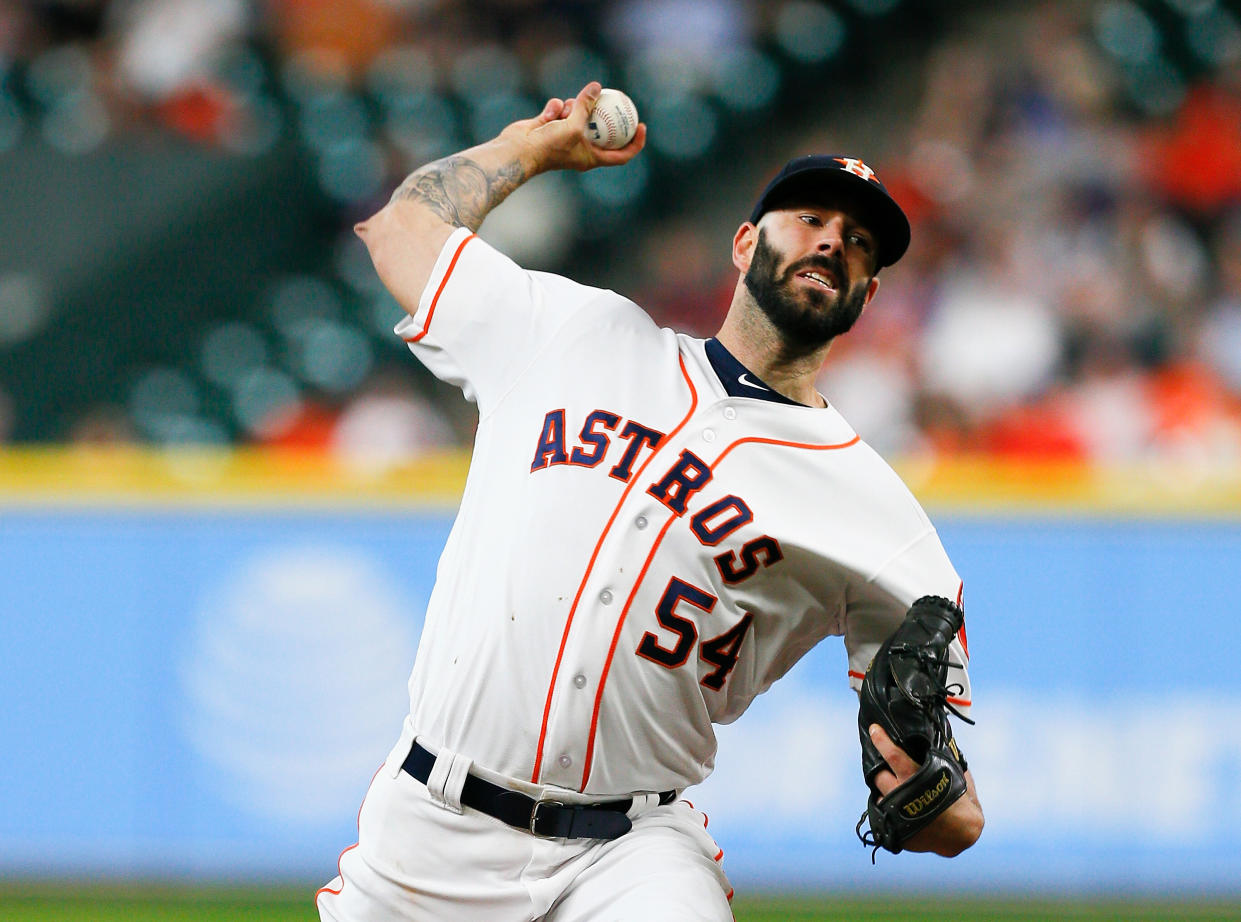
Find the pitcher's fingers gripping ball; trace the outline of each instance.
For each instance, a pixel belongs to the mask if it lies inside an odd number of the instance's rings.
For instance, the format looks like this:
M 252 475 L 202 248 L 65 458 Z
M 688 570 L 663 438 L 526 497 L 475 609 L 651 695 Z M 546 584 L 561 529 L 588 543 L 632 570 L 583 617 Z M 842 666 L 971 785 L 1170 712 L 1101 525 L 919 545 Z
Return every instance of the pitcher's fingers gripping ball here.
M 959 686 L 951 682 L 949 668 L 962 668 L 949 660 L 948 647 L 963 625 L 963 611 L 945 598 L 928 595 L 915 601 L 894 634 L 880 646 L 862 681 L 858 719 L 864 777 L 870 789 L 868 805 L 856 827 L 863 844 L 899 854 L 908 840 L 922 830 L 966 792 L 965 761 L 953 737 L 948 718 L 949 710 L 970 723 L 974 723 L 955 710 L 949 698 Z M 889 767 L 871 739 L 869 729 L 875 723 L 921 767 L 884 796 L 875 782 L 878 775 Z M 869 821 L 869 831 L 861 829 Z
M 603 88 L 586 125 L 586 136 L 594 146 L 606 149 L 619 149 L 625 147 L 635 136 L 639 122 L 638 114 L 635 105 L 627 95 L 619 90 Z

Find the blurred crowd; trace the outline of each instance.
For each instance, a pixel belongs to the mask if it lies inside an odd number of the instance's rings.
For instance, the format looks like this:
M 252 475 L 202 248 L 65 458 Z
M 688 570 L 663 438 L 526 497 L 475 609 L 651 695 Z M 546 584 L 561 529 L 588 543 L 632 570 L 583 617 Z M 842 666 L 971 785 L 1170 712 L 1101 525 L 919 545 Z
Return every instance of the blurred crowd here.
M 1241 28 L 1212 3 L 1181 3 L 1192 50 L 1218 66 L 1200 68 L 1191 80 L 1151 51 L 1172 41 L 1143 31 L 1149 20 L 1122 21 L 1138 8 L 1096 3 L 1086 19 L 1053 3 L 1019 18 L 1019 27 L 997 44 L 994 35 L 963 36 L 944 43 L 930 56 L 917 115 L 901 138 L 897 194 L 914 214 L 916 228 L 908 265 L 885 282 L 882 306 L 829 360 L 822 390 L 855 408 L 856 426 L 895 447 L 1115 461 L 1172 460 L 1227 466 L 1241 461 Z M 1194 10 L 1216 16 L 1211 33 L 1193 30 Z
M 988 453 L 1122 462 L 1177 461 L 1224 467 L 1241 462 L 1241 17 L 1220 0 L 1119 0 L 971 4 L 878 0 L 557 0 L 0 0 L 0 178 L 7 153 L 37 143 L 82 157 L 102 156 L 110 136 L 172 136 L 245 161 L 267 155 L 291 134 L 311 162 L 330 215 L 323 233 L 333 256 L 320 277 L 292 273 L 272 281 L 269 297 L 203 329 L 185 363 L 147 363 L 113 400 L 86 400 L 72 417 L 23 439 L 270 444 L 336 450 L 365 466 L 469 442 L 472 416 L 453 393 L 420 373 L 389 331 L 401 314 L 378 286 L 349 228 L 416 166 L 493 134 L 508 122 L 596 77 L 631 92 L 650 128 L 651 150 L 624 170 L 539 179 L 489 220 L 483 234 L 523 263 L 610 284 L 668 324 L 702 336 L 715 332 L 735 282 L 727 244 L 756 189 L 787 157 L 864 137 L 864 155 L 908 212 L 915 228 L 908 256 L 883 274 L 880 295 L 855 329 L 832 348 L 819 388 L 873 445 L 892 454 Z M 50 330 L 29 277 L 0 261 L 0 358 Z M 0 442 L 21 418 L 23 396 L 0 376 Z

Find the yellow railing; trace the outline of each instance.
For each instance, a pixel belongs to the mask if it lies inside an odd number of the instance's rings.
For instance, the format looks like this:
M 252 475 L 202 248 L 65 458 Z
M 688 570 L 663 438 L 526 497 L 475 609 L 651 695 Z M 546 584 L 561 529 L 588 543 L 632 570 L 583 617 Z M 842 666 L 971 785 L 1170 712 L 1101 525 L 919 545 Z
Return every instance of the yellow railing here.
M 257 449 L 160 451 L 134 448 L 9 448 L 0 451 L 0 506 L 145 506 L 168 507 L 246 506 L 344 506 L 381 509 L 455 506 L 464 486 L 469 456 L 464 452 L 436 454 L 394 465 L 352 464 L 328 454 Z M 982 457 L 897 460 L 895 467 L 928 510 L 976 514 L 1033 513 L 1053 515 L 1088 514 L 1241 518 L 1241 466 L 1096 466 L 1070 462 L 1020 461 Z
M 469 455 L 462 452 L 433 455 L 399 464 L 379 466 L 347 463 L 327 453 L 254 449 L 162 451 L 112 447 L 106 448 L 23 448 L 0 451 L 0 505 L 269 506 L 318 505 L 407 508 L 414 506 L 456 506 L 464 486 Z
M 980 456 L 966 456 L 931 461 L 907 460 L 894 466 L 927 508 L 970 513 L 1037 513 L 1053 515 L 1167 516 L 1241 518 L 1241 467 L 1165 464 L 1098 465 L 1079 462 L 1002 459 Z

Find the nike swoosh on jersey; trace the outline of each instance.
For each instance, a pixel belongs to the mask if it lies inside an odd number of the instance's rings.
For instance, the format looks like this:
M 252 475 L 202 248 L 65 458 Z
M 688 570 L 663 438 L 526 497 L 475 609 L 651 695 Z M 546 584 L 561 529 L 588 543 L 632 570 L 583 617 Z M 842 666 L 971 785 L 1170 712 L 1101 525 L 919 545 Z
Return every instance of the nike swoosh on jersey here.
M 747 379 L 747 374 L 743 373 L 737 379 L 740 384 L 757 389 L 766 391 L 770 389 L 765 387 Z

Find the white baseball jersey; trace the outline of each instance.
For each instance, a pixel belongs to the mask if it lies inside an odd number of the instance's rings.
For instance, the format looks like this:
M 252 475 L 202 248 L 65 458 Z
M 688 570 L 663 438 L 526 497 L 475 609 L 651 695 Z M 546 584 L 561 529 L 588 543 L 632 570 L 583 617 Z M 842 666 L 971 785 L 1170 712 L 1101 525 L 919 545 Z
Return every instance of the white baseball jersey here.
M 730 723 L 809 649 L 829 634 L 843 636 L 854 687 L 880 643 L 895 628 L 914 599 L 927 593 L 960 600 L 961 583 L 926 515 L 902 483 L 836 411 L 728 395 L 707 357 L 703 341 L 658 328 L 640 308 L 613 292 L 590 288 L 551 274 L 526 271 L 462 228 L 446 242 L 415 314 L 396 327 L 411 349 L 439 378 L 459 385 L 480 410 L 476 444 L 459 512 L 443 553 L 410 683 L 412 724 L 420 739 L 468 756 L 479 769 L 514 781 L 601 796 L 684 789 L 710 774 L 716 749 L 713 723 Z M 969 707 L 964 634 L 952 644 L 958 708 Z

